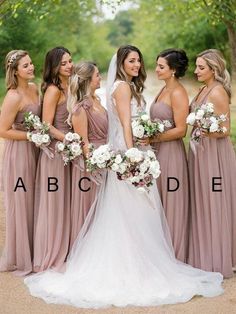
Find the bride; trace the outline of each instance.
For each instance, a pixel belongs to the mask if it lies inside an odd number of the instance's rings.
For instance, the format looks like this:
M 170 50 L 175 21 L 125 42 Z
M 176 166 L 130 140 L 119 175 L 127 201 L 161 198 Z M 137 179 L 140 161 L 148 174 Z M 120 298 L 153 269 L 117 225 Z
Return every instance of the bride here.
M 30 276 L 24 280 L 33 296 L 39 297 L 50 303 L 68 304 L 83 308 L 95 308 L 113 306 L 153 306 L 163 304 L 170 304 L 189 301 L 195 294 L 210 297 L 221 294 L 223 290 L 221 286 L 223 278 L 221 274 L 203 271 L 182 263 L 175 259 L 165 218 L 156 185 L 153 186 L 149 193 L 141 193 L 133 186 L 123 181 L 119 181 L 114 172 L 108 171 L 107 175 L 97 199 L 90 210 L 89 214 L 68 258 L 65 272 L 61 273 L 50 270 Z M 116 149 L 125 150 L 133 146 L 131 127 L 131 118 L 144 109 L 143 105 L 142 92 L 146 76 L 141 52 L 135 47 L 129 45 L 120 47 L 110 64 L 108 75 L 107 102 L 109 117 L 109 144 Z

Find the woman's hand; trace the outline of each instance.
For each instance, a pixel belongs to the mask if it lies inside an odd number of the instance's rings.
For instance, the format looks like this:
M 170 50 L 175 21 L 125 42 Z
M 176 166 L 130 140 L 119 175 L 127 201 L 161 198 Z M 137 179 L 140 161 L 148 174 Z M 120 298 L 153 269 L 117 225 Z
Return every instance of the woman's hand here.
M 141 146 L 146 146 L 150 145 L 151 141 L 149 137 L 145 137 L 147 138 L 143 138 L 139 139 L 141 138 L 136 138 L 135 140 L 135 144 Z

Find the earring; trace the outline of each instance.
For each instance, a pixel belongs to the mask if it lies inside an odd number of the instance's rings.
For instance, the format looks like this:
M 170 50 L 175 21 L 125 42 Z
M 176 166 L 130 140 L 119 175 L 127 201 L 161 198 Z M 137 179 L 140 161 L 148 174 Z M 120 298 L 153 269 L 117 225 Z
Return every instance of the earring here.
M 172 72 L 172 77 L 176 76 L 175 75 L 175 72 Z

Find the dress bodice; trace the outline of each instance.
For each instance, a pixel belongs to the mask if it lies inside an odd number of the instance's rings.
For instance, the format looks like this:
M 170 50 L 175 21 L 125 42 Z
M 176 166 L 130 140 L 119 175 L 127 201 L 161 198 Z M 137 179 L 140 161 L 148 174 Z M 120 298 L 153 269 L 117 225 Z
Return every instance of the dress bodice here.
M 157 119 L 170 121 L 171 125 L 168 129 L 174 128 L 175 127 L 173 111 L 171 106 L 162 101 L 159 101 L 155 100 L 152 104 L 150 110 L 150 117 L 152 121 L 156 120 Z
M 69 113 L 68 113 L 66 101 L 62 101 L 64 102 L 58 104 L 56 108 L 56 109 L 53 122 L 53 126 L 65 134 L 70 131 L 70 127 L 68 123 L 67 122 L 68 117 Z
M 12 127 L 17 130 L 26 131 L 28 131 L 27 130 L 24 124 L 24 114 L 27 112 L 31 112 L 34 114 L 39 116 L 40 118 L 41 112 L 41 106 L 38 104 L 26 104 L 23 109 L 18 112 L 16 116 Z
M 90 143 L 102 145 L 106 143 L 107 142 L 108 124 L 107 112 L 104 108 L 104 111 L 95 111 L 93 108 L 93 104 L 91 100 L 87 99 L 86 99 L 81 102 L 75 105 L 74 110 L 73 108 L 72 114 L 75 115 L 79 114 L 79 113 L 82 107 L 85 111 L 87 116 L 88 122 L 88 139 Z
M 113 149 L 122 150 L 126 150 L 127 148 L 125 141 L 123 132 L 123 128 L 117 112 L 115 98 L 114 100 L 113 94 L 119 84 L 126 83 L 123 81 L 118 80 L 116 81 L 115 81 L 109 93 L 107 108 L 108 106 L 109 128 L 109 144 Z M 131 109 L 131 119 L 135 118 L 136 117 L 142 112 L 146 109 L 144 104 L 140 106 L 137 101 L 133 96 L 130 103 Z

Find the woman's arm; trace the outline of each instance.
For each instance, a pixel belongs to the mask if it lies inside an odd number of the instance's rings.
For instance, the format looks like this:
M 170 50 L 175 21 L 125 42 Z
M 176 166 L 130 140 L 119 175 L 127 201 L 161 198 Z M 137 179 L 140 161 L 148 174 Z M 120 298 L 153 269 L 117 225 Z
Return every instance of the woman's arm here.
M 184 88 L 182 87 L 178 87 L 171 93 L 170 97 L 171 101 L 171 105 L 173 112 L 174 124 L 175 122 L 175 127 L 151 139 L 151 142 L 158 142 L 175 140 L 181 138 L 185 137 L 187 129 L 186 119 L 188 115 L 189 111 L 189 103 L 188 96 Z
M 81 136 L 84 143 L 83 150 L 84 156 L 87 157 L 89 153 L 89 149 L 88 144 L 89 146 L 88 133 L 88 121 L 86 111 L 81 107 L 79 111 L 79 113 L 76 113 L 72 115 L 72 123 L 74 131 L 75 132 L 79 134 Z
M 53 126 L 54 116 L 55 116 L 56 108 L 60 100 L 61 92 L 56 86 L 52 85 L 50 85 L 47 89 L 44 95 L 43 102 L 43 111 L 42 120 L 50 124 L 50 134 L 55 138 L 58 140 L 63 141 L 65 134 L 59 130 Z
M 27 132 L 13 129 L 12 126 L 15 120 L 17 114 L 20 110 L 20 105 L 21 97 L 17 92 L 16 90 L 9 90 L 6 95 L 3 102 L 1 110 L 0 119 L 0 137 L 2 137 L 6 139 L 19 140 L 27 140 Z
M 127 82 L 123 82 L 118 85 L 118 86 L 113 94 L 116 104 L 117 112 L 123 128 L 123 132 L 126 144 L 126 145 L 128 149 L 133 147 L 133 139 L 131 125 L 131 91 L 129 86 Z

